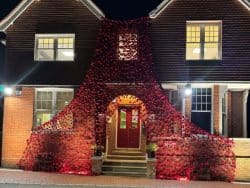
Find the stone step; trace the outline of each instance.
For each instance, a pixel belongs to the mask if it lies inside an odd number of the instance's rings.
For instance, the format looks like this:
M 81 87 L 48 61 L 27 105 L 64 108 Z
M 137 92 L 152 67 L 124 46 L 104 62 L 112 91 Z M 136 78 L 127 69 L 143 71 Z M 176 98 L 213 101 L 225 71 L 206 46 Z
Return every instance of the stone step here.
M 136 156 L 122 155 L 109 155 L 108 154 L 107 159 L 111 159 L 124 160 L 146 160 L 146 157 L 144 156 Z
M 121 149 L 117 149 L 113 151 L 112 154 L 113 155 L 119 155 L 134 156 L 144 156 L 146 155 L 142 152 L 138 150 L 127 150 Z
M 142 167 L 146 167 L 146 160 L 120 160 L 110 159 L 106 159 L 105 161 L 104 159 L 103 165 L 116 166 L 129 166 Z
M 119 172 L 137 172 L 146 173 L 147 168 L 145 167 L 147 166 L 143 167 L 129 166 L 117 166 L 107 165 L 103 165 L 102 167 L 102 171 L 106 171 Z
M 146 173 L 138 172 L 124 172 L 108 171 L 103 171 L 102 173 L 103 175 L 112 176 L 121 176 L 136 177 L 146 177 Z

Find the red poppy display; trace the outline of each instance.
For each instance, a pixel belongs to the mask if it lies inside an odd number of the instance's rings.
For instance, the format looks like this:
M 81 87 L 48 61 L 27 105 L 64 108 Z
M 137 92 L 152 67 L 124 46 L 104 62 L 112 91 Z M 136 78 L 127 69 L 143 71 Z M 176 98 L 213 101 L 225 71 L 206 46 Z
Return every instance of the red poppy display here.
M 233 141 L 227 138 L 211 134 L 202 130 L 183 117 L 169 102 L 156 78 L 153 71 L 152 48 L 148 31 L 150 28 L 150 18 L 141 18 L 141 19 L 126 21 L 114 21 L 106 19 L 102 21 L 97 40 L 96 49 L 88 71 L 81 86 L 72 102 L 61 112 L 50 121 L 34 129 L 27 143 L 27 147 L 19 164 L 20 168 L 28 170 L 35 170 L 92 175 L 91 168 L 91 157 L 93 154 L 92 145 L 105 145 L 106 137 L 106 115 L 110 115 L 107 108 L 112 100 L 121 95 L 128 95 L 135 96 L 144 103 L 146 111 L 143 115 L 147 137 L 147 142 L 153 142 L 157 143 L 158 147 L 156 154 L 157 161 L 156 170 L 156 177 L 164 179 L 205 179 L 231 181 L 234 179 L 235 167 L 235 157 L 232 149 L 233 145 Z M 135 31 L 136 35 L 130 42 L 124 42 L 119 46 L 119 35 L 124 34 L 123 36 Z M 125 58 L 118 57 L 121 52 Z M 128 50 L 133 46 L 131 52 Z M 129 44 L 134 41 L 136 44 Z M 135 54 L 135 49 L 138 50 Z M 132 57 L 129 57 L 130 52 Z

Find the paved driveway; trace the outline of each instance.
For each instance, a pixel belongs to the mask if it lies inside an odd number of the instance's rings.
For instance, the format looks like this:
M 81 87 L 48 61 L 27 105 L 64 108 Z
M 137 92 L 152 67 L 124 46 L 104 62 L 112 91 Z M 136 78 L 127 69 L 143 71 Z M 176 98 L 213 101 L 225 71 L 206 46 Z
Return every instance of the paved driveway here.
M 233 183 L 217 182 L 193 181 L 184 181 L 162 180 L 150 179 L 144 178 L 122 177 L 103 176 L 89 177 L 77 175 L 60 174 L 52 173 L 37 172 L 19 171 L 14 170 L 0 169 L 0 188 L 60 188 L 58 187 L 67 188 L 86 188 L 120 188 L 118 187 L 127 188 L 163 188 L 167 187 L 172 188 L 231 188 L 242 188 L 246 187 L 250 188 L 250 184 Z

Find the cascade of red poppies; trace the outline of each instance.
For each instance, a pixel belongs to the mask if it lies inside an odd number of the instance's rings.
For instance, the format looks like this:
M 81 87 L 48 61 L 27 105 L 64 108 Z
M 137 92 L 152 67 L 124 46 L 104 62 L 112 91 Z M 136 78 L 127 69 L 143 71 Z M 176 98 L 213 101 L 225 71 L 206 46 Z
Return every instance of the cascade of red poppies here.
M 233 144 L 232 140 L 205 132 L 186 119 L 172 107 L 159 84 L 155 78 L 152 66 L 152 49 L 148 32 L 150 25 L 150 21 L 147 17 L 141 19 L 126 21 L 115 21 L 104 19 L 101 24 L 101 26 L 97 40 L 97 46 L 88 71 L 75 97 L 70 104 L 50 121 L 40 126 L 33 130 L 27 143 L 27 147 L 18 165 L 22 168 L 28 170 L 52 171 L 66 173 L 75 173 L 79 174 L 92 175 L 91 168 L 91 157 L 93 153 L 91 146 L 95 144 L 100 145 L 105 145 L 106 135 L 106 115 L 110 115 L 110 111 L 106 110 L 112 100 L 121 95 L 128 95 L 135 96 L 144 103 L 146 111 L 141 113 L 141 117 L 145 123 L 147 138 L 147 142 L 155 142 L 159 146 L 156 155 L 157 160 L 156 173 L 157 178 L 172 179 L 186 178 L 189 179 L 204 179 L 232 181 L 234 177 L 235 167 L 235 158 L 232 148 Z M 122 46 L 119 47 L 125 49 L 118 51 L 119 35 L 126 36 L 128 41 L 124 41 Z M 133 35 L 127 35 L 132 32 L 137 35 L 136 39 Z

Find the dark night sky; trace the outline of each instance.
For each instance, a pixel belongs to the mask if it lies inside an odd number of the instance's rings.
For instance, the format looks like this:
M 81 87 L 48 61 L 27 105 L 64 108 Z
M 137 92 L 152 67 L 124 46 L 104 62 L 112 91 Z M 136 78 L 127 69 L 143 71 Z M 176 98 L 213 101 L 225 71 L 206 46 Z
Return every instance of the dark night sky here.
M 140 17 L 145 16 L 147 16 L 149 12 L 155 8 L 162 0 L 93 0 L 94 3 L 103 11 L 106 16 L 107 17 L 111 19 L 131 19 Z M 22 0 L 0 0 L 0 19 L 7 15 L 10 11 L 13 8 Z

